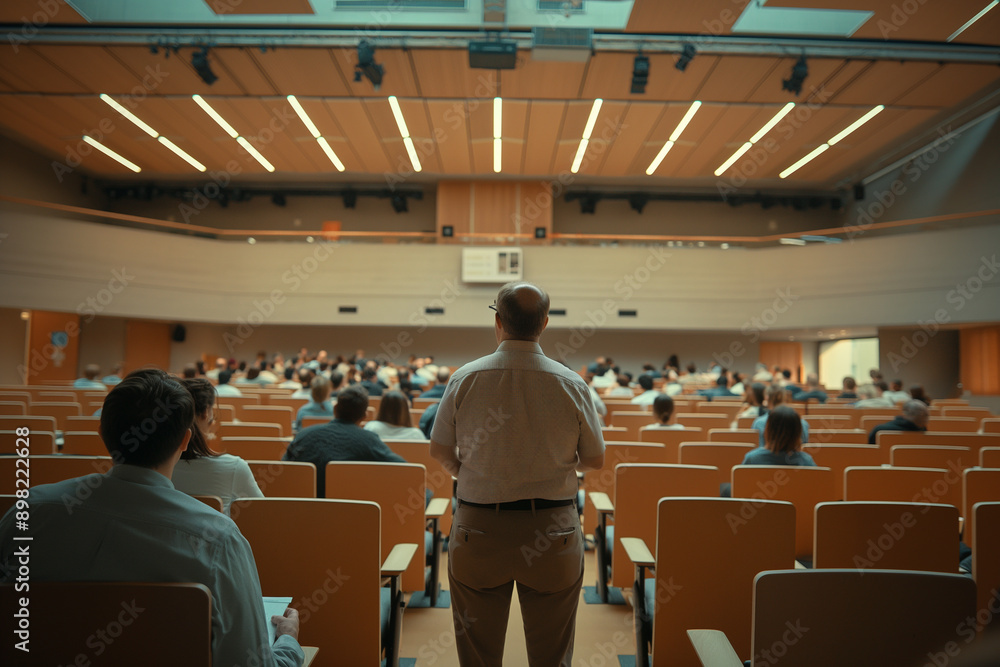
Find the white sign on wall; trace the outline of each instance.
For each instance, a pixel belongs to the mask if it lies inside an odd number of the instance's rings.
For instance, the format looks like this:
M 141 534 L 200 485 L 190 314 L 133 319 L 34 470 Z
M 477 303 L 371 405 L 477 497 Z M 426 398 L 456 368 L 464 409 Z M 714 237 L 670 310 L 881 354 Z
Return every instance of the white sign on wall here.
M 505 247 L 492 247 L 490 248 L 462 248 L 462 281 L 469 283 L 504 283 L 523 278 L 523 260 L 521 248 Z

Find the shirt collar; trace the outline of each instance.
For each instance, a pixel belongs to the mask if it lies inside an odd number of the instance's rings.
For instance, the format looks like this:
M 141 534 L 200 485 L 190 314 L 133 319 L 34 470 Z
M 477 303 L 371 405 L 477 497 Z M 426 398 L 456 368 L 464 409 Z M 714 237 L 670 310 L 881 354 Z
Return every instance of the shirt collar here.
M 125 464 L 115 464 L 107 474 L 110 476 L 129 482 L 155 487 L 169 488 L 171 489 L 175 488 L 171 480 L 162 474 L 151 469 Z
M 532 341 L 512 340 L 504 340 L 499 345 L 497 351 L 514 352 L 524 352 L 536 354 L 544 356 L 541 346 L 536 342 Z

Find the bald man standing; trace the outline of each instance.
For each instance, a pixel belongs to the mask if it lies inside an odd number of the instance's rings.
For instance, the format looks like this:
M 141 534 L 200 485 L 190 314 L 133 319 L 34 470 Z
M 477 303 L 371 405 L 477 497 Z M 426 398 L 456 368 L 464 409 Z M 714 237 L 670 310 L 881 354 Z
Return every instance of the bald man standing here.
M 582 584 L 584 542 L 576 504 L 577 471 L 601 468 L 605 457 L 601 425 L 587 386 L 578 375 L 544 355 L 538 341 L 548 321 L 549 298 L 543 290 L 527 282 L 503 285 L 494 304 L 497 351 L 455 370 L 442 398 L 431 436 L 431 454 L 457 477 L 458 505 L 449 540 L 449 578 L 459 660 L 463 666 L 501 666 L 511 597 L 516 581 L 530 667 L 571 667 L 577 607 Z

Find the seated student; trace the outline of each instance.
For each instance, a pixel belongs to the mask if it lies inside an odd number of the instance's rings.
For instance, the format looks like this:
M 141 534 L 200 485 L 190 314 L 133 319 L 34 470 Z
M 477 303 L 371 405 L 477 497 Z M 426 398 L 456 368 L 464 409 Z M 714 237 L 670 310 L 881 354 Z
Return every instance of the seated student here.
M 106 390 L 107 388 L 104 384 L 96 379 L 100 373 L 100 369 L 98 365 L 94 364 L 90 364 L 85 367 L 84 373 L 84 377 L 74 380 L 73 389 L 87 389 Z
M 919 400 L 929 407 L 932 400 L 926 393 L 922 385 L 915 385 L 910 387 L 909 392 L 913 400 Z
M 903 383 L 901 379 L 897 379 L 892 381 L 890 390 L 883 393 L 884 397 L 896 404 L 907 401 L 911 398 L 910 394 L 902 389 Z
M 291 398 L 303 398 L 307 399 L 311 397 L 311 384 L 312 380 L 315 375 L 312 369 L 306 366 L 304 366 L 299 369 L 298 378 L 300 386 L 291 396 Z
M 672 397 L 662 394 L 655 398 L 652 404 L 654 415 L 657 421 L 653 424 L 642 428 L 641 430 L 652 429 L 659 429 L 678 430 L 686 428 L 681 424 L 674 422 L 674 402 Z
M 783 387 L 772 384 L 767 390 L 765 396 L 765 406 L 760 409 L 760 415 L 754 421 L 751 427 L 760 433 L 759 446 L 764 447 L 764 433 L 771 410 L 772 411 L 784 402 L 786 391 Z M 803 419 L 801 419 L 802 435 L 802 443 L 808 443 L 809 428 L 808 423 Z
M 671 369 L 666 372 L 666 382 L 663 388 L 663 393 L 673 397 L 682 393 L 683 391 L 683 386 L 679 381 L 678 375 L 676 371 Z
M 440 399 L 444 394 L 446 387 L 451 375 L 450 369 L 446 366 L 442 366 L 437 369 L 436 380 L 437 384 L 420 394 L 418 398 L 436 398 Z
M 741 410 L 731 424 L 731 428 L 737 429 L 738 419 L 746 417 L 758 417 L 765 400 L 765 385 L 760 382 L 755 382 L 745 389 L 743 402 L 741 406 Z
M 802 421 L 797 412 L 789 406 L 781 405 L 770 411 L 763 434 L 763 445 L 747 453 L 742 463 L 744 465 L 775 465 L 816 466 L 810 454 L 800 451 L 803 440 Z
M 332 385 L 331 380 L 322 375 L 317 375 L 312 379 L 310 388 L 311 394 L 309 402 L 299 408 L 296 415 L 294 426 L 296 432 L 301 428 L 303 417 L 328 417 L 333 420 L 333 404 L 330 399 L 332 391 Z
M 884 397 L 884 391 L 888 389 L 888 385 L 883 381 L 879 381 L 874 384 L 864 385 L 858 388 L 857 393 L 860 400 L 857 401 L 853 404 L 855 408 L 896 408 L 895 403 Z
M 225 397 L 239 397 L 243 395 L 241 391 L 236 387 L 229 384 L 234 372 L 227 369 L 220 372 L 218 378 L 218 385 L 215 386 L 215 390 L 217 395 Z
M 838 396 L 838 398 L 846 398 L 857 399 L 858 397 L 856 391 L 856 382 L 854 378 L 850 376 L 845 376 L 842 384 L 843 388 L 842 392 Z
M 728 389 L 729 379 L 725 371 L 723 371 L 716 380 L 716 386 L 709 389 L 698 390 L 697 393 L 700 396 L 707 397 L 710 401 L 712 397 L 722 396 L 731 396 L 734 394 Z
M 111 374 L 102 378 L 101 382 L 108 387 L 113 386 L 121 382 L 124 367 L 123 363 L 120 362 L 115 365 Z
M 369 396 L 381 396 L 385 388 L 382 383 L 377 380 L 377 371 L 375 368 L 368 366 L 362 372 L 362 379 L 360 383 L 366 390 Z
M 605 397 L 612 398 L 633 398 L 634 393 L 630 386 L 631 382 L 631 376 L 627 373 L 622 373 L 617 376 L 617 382 L 616 386 L 612 387 L 606 392 Z M 647 376 L 652 382 L 652 376 Z
M 653 388 L 654 387 L 653 378 L 647 375 L 640 375 L 638 379 L 638 383 L 643 392 L 631 398 L 630 402 L 634 404 L 645 405 L 651 405 L 661 393 Z
M 195 421 L 189 446 L 181 455 L 181 459 L 174 469 L 172 479 L 175 488 L 190 495 L 208 495 L 219 496 L 223 502 L 224 511 L 228 516 L 232 500 L 239 498 L 260 498 L 264 497 L 246 461 L 238 456 L 227 454 L 219 454 L 211 450 L 209 443 L 211 425 L 215 422 L 214 408 L 217 398 L 211 383 L 204 379 L 196 378 L 181 381 L 194 400 Z
M 661 378 L 662 374 L 650 363 L 643 364 L 643 374 L 648 375 L 655 379 Z
M 393 390 L 384 394 L 380 403 L 376 419 L 365 424 L 364 430 L 372 432 L 379 436 L 382 440 L 413 439 L 426 439 L 420 428 L 413 427 L 409 410 L 410 406 L 408 399 L 401 392 Z
M 875 426 L 871 431 L 868 437 L 869 444 L 877 444 L 877 434 L 882 431 L 905 431 L 926 432 L 929 415 L 927 405 L 918 400 L 912 399 L 904 404 L 901 415 L 896 416 L 893 420 Z
M 745 378 L 740 372 L 733 372 L 732 377 L 732 384 L 728 388 L 731 395 L 742 395 L 745 390 Z
M 819 384 L 818 376 L 812 373 L 807 375 L 806 384 L 806 389 L 792 392 L 792 398 L 796 401 L 800 401 L 805 402 L 811 399 L 825 404 L 827 397 L 826 392 L 820 389 Z M 790 387 L 794 385 L 789 385 L 786 389 Z
M 290 364 L 285 367 L 283 373 L 284 380 L 276 386 L 279 388 L 291 389 L 295 390 L 299 389 L 303 386 L 299 382 L 295 380 L 295 369 L 293 365 Z
M 350 386 L 340 392 L 334 408 L 334 419 L 330 423 L 308 427 L 298 432 L 282 459 L 286 461 L 301 461 L 313 463 L 317 469 L 317 497 L 325 497 L 325 465 L 331 461 L 366 461 L 405 462 L 402 458 L 390 450 L 376 434 L 363 429 L 358 425 L 365 417 L 368 404 L 368 395 L 364 387 L 359 384 Z
M 300 667 L 305 657 L 297 639 L 299 623 L 297 611 L 288 609 L 283 616 L 264 617 L 261 588 L 252 549 L 233 521 L 174 487 L 171 477 L 193 434 L 195 414 L 194 399 L 179 381 L 159 369 L 144 369 L 131 373 L 107 395 L 99 429 L 114 462 L 111 471 L 33 487 L 29 492 L 32 581 L 198 582 L 211 590 L 212 659 L 214 665 L 257 664 L 270 667 Z M 12 581 L 18 567 L 17 549 L 26 542 L 14 541 L 16 508 L 11 508 L 0 522 L 0 581 Z M 275 624 L 277 640 L 270 645 L 267 622 Z M 157 425 L 153 430 L 139 428 L 146 423 Z M 170 628 L 163 628 L 165 641 L 170 637 Z

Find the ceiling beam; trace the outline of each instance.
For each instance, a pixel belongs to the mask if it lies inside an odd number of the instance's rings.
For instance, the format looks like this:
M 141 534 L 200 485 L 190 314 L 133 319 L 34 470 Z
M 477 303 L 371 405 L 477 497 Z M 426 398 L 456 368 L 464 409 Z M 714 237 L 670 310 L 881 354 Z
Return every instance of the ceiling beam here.
M 469 41 L 484 38 L 484 31 L 411 30 L 367 32 L 355 29 L 220 28 L 81 26 L 79 27 L 41 27 L 31 41 L 40 44 L 71 44 L 189 46 L 296 48 L 301 47 L 352 47 L 364 38 L 380 48 L 443 48 L 466 49 Z M 810 38 L 789 38 L 774 36 L 735 36 L 596 33 L 593 37 L 593 51 L 629 52 L 641 50 L 648 53 L 681 53 L 686 45 L 693 45 L 699 55 L 729 55 L 795 58 L 799 57 L 862 60 L 926 61 L 945 63 L 971 63 L 1000 65 L 1000 46 L 971 45 L 950 43 Z M 530 49 L 532 37 L 531 31 L 503 32 L 503 38 L 517 42 L 519 48 Z M 0 33 L 11 26 L 0 23 Z

